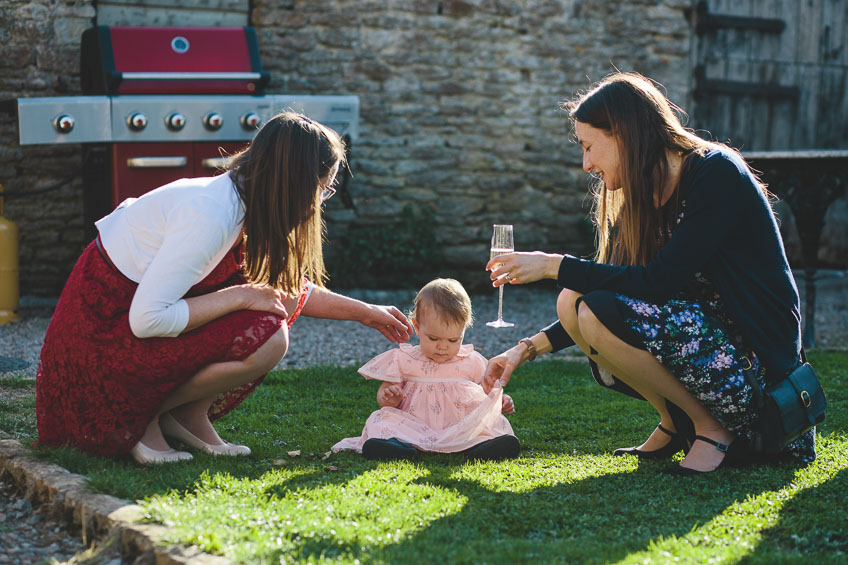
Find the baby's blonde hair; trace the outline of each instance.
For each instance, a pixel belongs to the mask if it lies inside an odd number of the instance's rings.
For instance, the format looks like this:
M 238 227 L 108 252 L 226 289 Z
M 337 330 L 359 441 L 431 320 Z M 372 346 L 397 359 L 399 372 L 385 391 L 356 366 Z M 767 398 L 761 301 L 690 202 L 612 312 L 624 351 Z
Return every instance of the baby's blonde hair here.
M 414 300 L 411 317 L 420 320 L 423 314 L 432 311 L 446 319 L 461 325 L 465 328 L 471 327 L 473 323 L 473 316 L 470 298 L 463 286 L 456 279 L 440 278 L 428 283 L 419 291 Z

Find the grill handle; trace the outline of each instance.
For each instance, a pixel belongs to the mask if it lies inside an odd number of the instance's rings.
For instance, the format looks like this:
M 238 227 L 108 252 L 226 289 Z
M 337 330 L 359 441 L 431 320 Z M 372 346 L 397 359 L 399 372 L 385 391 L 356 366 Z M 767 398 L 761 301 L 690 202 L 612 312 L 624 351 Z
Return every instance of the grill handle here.
M 180 168 L 186 166 L 188 162 L 188 158 L 181 156 L 167 156 L 163 157 L 136 157 L 127 159 L 127 166 L 130 168 Z
M 133 72 L 107 71 L 105 75 L 103 86 L 108 94 L 117 94 L 123 81 L 158 81 L 167 82 L 172 81 L 178 83 L 182 81 L 196 82 L 211 81 L 244 81 L 248 83 L 246 87 L 250 94 L 261 94 L 270 80 L 270 74 L 264 71 L 258 72 L 193 72 L 189 71 L 179 72 Z M 96 85 L 90 85 L 89 89 L 91 93 L 97 92 Z M 86 75 L 84 85 L 97 79 L 91 79 Z
M 263 73 L 247 72 L 123 72 L 119 75 L 125 80 L 255 80 L 257 81 L 263 79 Z
M 215 157 L 211 158 L 206 158 L 201 161 L 203 167 L 209 169 L 215 170 L 224 168 L 229 165 L 232 159 L 231 157 Z

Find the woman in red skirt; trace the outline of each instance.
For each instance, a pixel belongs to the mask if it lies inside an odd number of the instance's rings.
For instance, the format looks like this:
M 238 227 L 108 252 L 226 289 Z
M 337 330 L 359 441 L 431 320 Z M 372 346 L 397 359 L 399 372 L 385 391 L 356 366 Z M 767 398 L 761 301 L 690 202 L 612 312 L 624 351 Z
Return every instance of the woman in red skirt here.
M 413 328 L 398 308 L 369 304 L 332 293 L 323 287 L 321 203 L 336 191 L 332 188 L 339 168 L 345 166 L 343 144 L 335 132 L 299 114 L 282 113 L 265 123 L 247 149 L 235 156 L 226 175 L 206 178 L 182 179 L 120 204 L 113 212 L 96 223 L 99 235 L 84 251 L 68 279 L 46 333 L 37 376 L 37 409 L 39 445 L 72 445 L 91 454 L 115 455 L 129 452 L 139 463 L 159 463 L 191 459 L 191 454 L 170 448 L 165 435 L 214 455 L 247 455 L 250 448 L 223 442 L 210 423 L 238 405 L 285 355 L 289 343 L 288 328 L 298 315 L 358 321 L 379 331 L 393 342 L 407 342 Z

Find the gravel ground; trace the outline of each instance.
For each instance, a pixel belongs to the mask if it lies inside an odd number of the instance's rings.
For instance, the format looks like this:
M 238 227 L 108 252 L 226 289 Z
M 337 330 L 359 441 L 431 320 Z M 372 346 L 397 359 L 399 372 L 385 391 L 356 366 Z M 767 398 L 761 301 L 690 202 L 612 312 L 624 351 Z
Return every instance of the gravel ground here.
M 359 365 L 391 346 L 378 332 L 358 324 L 302 317 L 292 326 L 290 353 L 279 363 L 280 368 L 303 367 L 320 363 L 329 364 Z M 472 297 L 476 324 L 466 332 L 465 343 L 470 343 L 487 358 L 513 345 L 522 337 L 531 335 L 554 319 L 556 291 L 552 288 L 507 287 L 504 294 L 504 318 L 516 324 L 513 328 L 492 329 L 484 324 L 497 317 L 497 293 Z M 56 300 L 23 296 L 20 307 L 21 321 L 0 327 L 0 375 L 14 373 L 34 378 L 43 337 Z M 817 348 L 848 348 L 848 271 L 823 271 L 816 285 L 817 293 L 815 324 Z M 349 291 L 348 296 L 379 304 L 393 304 L 405 311 L 410 310 L 414 291 Z M 801 294 L 803 315 L 805 296 L 805 286 L 801 275 L 796 273 Z M 577 352 L 566 350 L 550 357 L 574 357 Z
M 78 535 L 69 534 L 64 523 L 46 515 L 41 505 L 34 506 L 31 502 L 21 498 L 15 487 L 5 482 L 0 482 L 0 564 L 14 565 L 44 563 L 67 563 L 73 559 L 73 563 L 84 563 L 92 565 L 121 565 L 122 561 L 115 548 L 108 547 L 86 546 Z
M 19 498 L 13 486 L 0 482 L 0 549 L 0 563 L 37 563 L 48 556 L 58 559 L 66 559 L 85 549 L 79 540 L 71 539 L 61 524 L 46 520 L 39 510 L 34 508 L 29 501 Z
M 23 499 L 13 486 L 0 480 L 0 563 L 67 562 L 118 565 L 122 562 L 110 548 L 85 554 L 86 548 L 77 535 L 66 532 L 61 525 L 43 516 L 40 508 Z M 379 333 L 355 323 L 343 323 L 303 317 L 292 326 L 290 352 L 278 367 L 290 368 L 321 364 L 359 365 L 392 346 Z M 487 358 L 513 345 L 522 337 L 532 334 L 554 319 L 556 291 L 551 288 L 507 287 L 504 296 L 504 318 L 516 324 L 514 328 L 492 329 L 484 323 L 497 317 L 497 293 L 472 297 L 476 323 L 466 334 L 465 343 L 470 343 Z M 14 374 L 34 378 L 42 341 L 56 300 L 23 297 L 21 301 L 21 321 L 0 327 L 0 376 Z M 827 271 L 817 283 L 816 338 L 818 347 L 843 349 L 848 347 L 848 274 L 843 271 Z M 406 312 L 410 307 L 415 292 L 393 291 L 351 291 L 348 295 L 368 302 L 395 305 Z M 567 350 L 545 358 L 580 358 L 574 350 Z M 0 400 L 12 400 L 9 396 L 0 388 Z M 803 280 L 798 279 L 803 303 L 804 293 Z M 9 437 L 0 430 L 0 437 Z
M 278 368 L 294 368 L 320 364 L 359 365 L 392 346 L 380 333 L 356 323 L 301 317 L 294 324 L 290 335 L 291 343 L 288 354 L 279 364 Z M 490 357 L 513 345 L 521 338 L 532 334 L 556 318 L 555 309 L 556 290 L 552 289 L 510 287 L 504 291 L 504 318 L 517 325 L 512 328 L 492 329 L 484 323 L 497 318 L 497 293 L 472 298 L 476 324 L 466 332 L 465 343 L 470 343 L 485 356 Z M 20 307 L 21 321 L 0 327 L 0 376 L 7 370 L 34 379 L 43 338 L 56 300 L 23 296 Z M 344 294 L 370 303 L 394 305 L 406 312 L 411 308 L 415 291 L 377 291 L 361 290 Z M 555 354 L 560 357 L 574 356 L 573 351 Z

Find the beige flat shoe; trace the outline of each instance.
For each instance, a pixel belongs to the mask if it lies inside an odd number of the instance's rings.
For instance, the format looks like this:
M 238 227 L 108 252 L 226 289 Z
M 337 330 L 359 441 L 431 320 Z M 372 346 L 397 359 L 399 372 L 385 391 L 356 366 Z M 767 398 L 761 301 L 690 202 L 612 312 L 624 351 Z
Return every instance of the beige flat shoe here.
M 171 449 L 164 451 L 159 451 L 148 447 L 139 441 L 131 450 L 130 453 L 137 463 L 144 464 L 160 464 L 172 462 L 192 460 L 193 456 L 190 453 Z
M 168 413 L 160 415 L 159 424 L 163 434 L 175 438 L 187 445 L 201 450 L 209 454 L 235 456 L 248 455 L 252 452 L 248 446 L 233 444 L 226 442 L 217 445 L 206 443 L 184 427 L 172 416 Z

